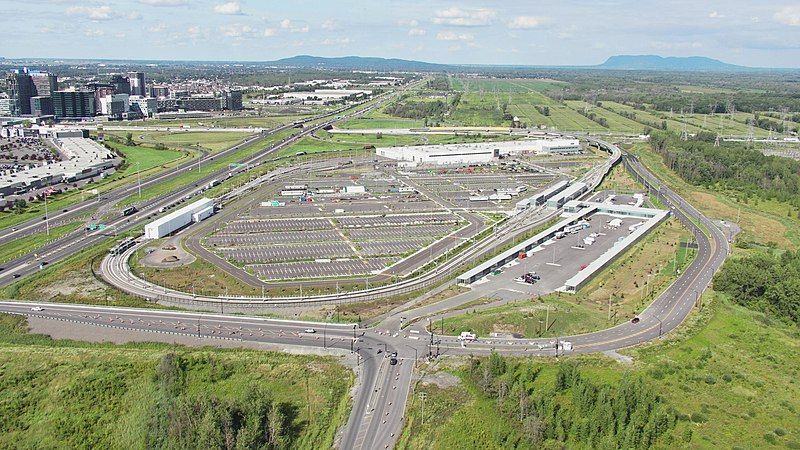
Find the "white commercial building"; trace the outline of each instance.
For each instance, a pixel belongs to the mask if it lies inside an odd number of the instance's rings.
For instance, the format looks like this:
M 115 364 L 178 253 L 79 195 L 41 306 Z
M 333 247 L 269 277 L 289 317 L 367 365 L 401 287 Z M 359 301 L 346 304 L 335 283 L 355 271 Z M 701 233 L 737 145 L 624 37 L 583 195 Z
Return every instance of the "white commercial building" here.
M 214 210 L 214 203 L 213 199 L 203 198 L 199 200 L 145 225 L 145 238 L 152 239 L 158 239 L 168 235 L 194 222 L 198 222 L 210 216 Z
M 129 111 L 129 95 L 125 94 L 110 94 L 100 98 L 100 112 L 104 115 L 120 115 Z
M 507 141 L 417 146 L 385 147 L 376 149 L 376 154 L 387 158 L 419 164 L 476 164 L 489 163 L 496 157 L 528 153 L 557 153 L 561 154 L 581 151 L 580 142 L 576 139 L 522 139 Z
M 130 96 L 129 100 L 131 109 L 132 107 L 137 106 L 140 112 L 146 117 L 153 117 L 158 111 L 158 100 L 152 97 Z

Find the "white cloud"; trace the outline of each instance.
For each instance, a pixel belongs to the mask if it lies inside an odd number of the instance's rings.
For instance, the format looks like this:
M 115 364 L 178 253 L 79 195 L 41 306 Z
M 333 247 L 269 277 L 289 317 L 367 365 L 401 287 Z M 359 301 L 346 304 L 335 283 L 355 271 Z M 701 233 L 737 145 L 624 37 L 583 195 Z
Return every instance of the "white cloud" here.
M 419 26 L 419 22 L 417 20 L 413 19 L 411 20 L 400 20 L 397 22 L 399 26 L 406 27 L 417 27 Z
M 228 2 L 226 3 L 218 4 L 214 6 L 213 10 L 216 14 L 229 15 L 242 15 L 241 6 L 238 2 Z
M 337 28 L 337 23 L 333 20 L 326 20 L 321 24 L 321 28 L 325 30 L 333 30 Z
M 413 28 L 408 31 L 408 35 L 411 36 L 423 36 L 427 33 L 425 29 L 417 28 Z
M 670 51 L 681 50 L 688 50 L 702 48 L 703 46 L 702 42 L 694 41 L 677 42 L 671 41 L 654 41 L 650 42 L 650 46 L 655 49 L 662 50 Z
M 463 41 L 468 42 L 474 40 L 474 36 L 469 33 L 457 33 L 453 31 L 445 31 L 439 32 L 436 36 L 436 40 L 447 41 Z
M 280 22 L 280 27 L 294 33 L 306 33 L 310 30 L 308 25 L 300 25 L 293 22 L 289 19 L 285 19 Z
M 84 31 L 84 35 L 88 37 L 99 37 L 104 35 L 106 33 L 102 30 L 96 29 L 87 29 L 85 30 Z
M 136 11 L 135 11 L 127 14 L 126 17 L 129 20 L 137 20 L 142 19 L 142 14 Z
M 778 22 L 785 25 L 794 26 L 800 26 L 800 5 L 793 6 L 787 6 L 778 11 L 774 15 L 774 19 Z
M 195 39 L 201 37 L 203 34 L 203 32 L 199 25 L 194 25 L 187 28 L 187 35 L 191 38 Z
M 465 9 L 457 7 L 452 7 L 447 9 L 436 11 L 433 20 L 434 24 L 458 26 L 484 26 L 489 24 L 494 20 L 497 15 L 495 10 L 487 8 Z
M 716 11 L 711 11 L 708 15 L 709 18 L 724 18 L 725 16 L 719 13 L 715 10 Z
M 160 33 L 164 32 L 167 28 L 166 24 L 162 22 L 158 22 L 148 27 L 148 31 L 152 33 Z
M 345 45 L 351 43 L 352 41 L 348 36 L 344 38 L 332 39 L 328 38 L 322 41 L 321 44 L 324 45 Z
M 239 38 L 248 37 L 252 36 L 255 31 L 254 28 L 249 25 L 241 24 L 235 23 L 237 24 L 228 24 L 220 26 L 220 31 L 224 36 L 229 37 Z
M 139 3 L 147 5 L 159 7 L 176 6 L 182 6 L 188 4 L 188 0 L 139 0 Z
M 507 26 L 511 29 L 529 29 L 534 28 L 542 24 L 543 18 L 535 16 L 517 16 L 508 22 Z
M 271 37 L 276 35 L 277 34 L 277 30 L 274 28 L 266 28 L 263 33 L 263 36 L 266 37 Z
M 111 7 L 107 5 L 93 7 L 75 6 L 67 8 L 66 14 L 72 16 L 80 16 L 95 21 L 100 21 L 111 20 L 117 18 L 117 14 L 113 11 Z

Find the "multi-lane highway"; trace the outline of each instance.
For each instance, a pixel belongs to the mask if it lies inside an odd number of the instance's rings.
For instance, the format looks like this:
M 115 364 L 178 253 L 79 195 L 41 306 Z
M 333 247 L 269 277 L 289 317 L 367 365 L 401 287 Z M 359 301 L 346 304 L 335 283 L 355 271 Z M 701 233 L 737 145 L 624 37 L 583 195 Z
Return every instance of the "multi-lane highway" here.
M 465 345 L 452 336 L 431 336 L 425 326 L 427 319 L 452 306 L 435 305 L 404 311 L 396 311 L 373 328 L 361 329 L 353 325 L 312 324 L 301 322 L 183 312 L 45 304 L 23 304 L 15 302 L 0 302 L 0 311 L 22 314 L 33 314 L 55 320 L 69 321 L 98 326 L 98 333 L 111 326 L 118 330 L 128 330 L 182 334 L 200 339 L 231 339 L 287 345 L 298 345 L 353 350 L 359 357 L 359 386 L 348 423 L 338 440 L 339 448 L 356 449 L 390 448 L 401 430 L 406 399 L 412 387 L 411 382 L 414 362 L 432 352 L 443 354 L 486 354 L 492 350 L 512 354 L 552 356 L 565 353 L 549 339 L 482 339 Z M 728 253 L 728 242 L 716 226 L 682 198 L 661 183 L 633 156 L 623 155 L 624 166 L 658 196 L 693 233 L 698 246 L 697 256 L 688 269 L 638 316 L 636 323 L 629 322 L 604 330 L 580 335 L 560 337 L 557 341 L 572 343 L 572 350 L 566 353 L 584 353 L 620 349 L 656 339 L 679 326 L 687 317 Z M 618 155 L 619 149 L 607 142 L 596 141 Z M 397 364 L 393 365 L 385 355 L 394 352 L 398 353 Z M 402 329 L 400 317 L 413 324 Z M 312 326 L 318 332 L 311 334 L 303 331 Z M 32 306 L 41 306 L 44 311 L 31 311 Z M 602 179 L 602 173 L 590 175 Z
M 223 178 L 231 171 L 227 168 L 209 173 L 194 183 L 163 195 L 136 204 L 139 211 L 130 217 L 118 217 L 107 222 L 106 230 L 88 232 L 84 230 L 79 230 L 52 241 L 32 252 L 19 257 L 3 265 L 4 270 L 0 274 L 0 286 L 7 285 L 17 279 L 35 272 L 47 264 L 63 259 L 82 250 L 98 244 L 106 239 L 109 232 L 120 233 L 140 225 L 147 219 L 158 213 L 159 209 L 175 203 L 179 200 L 199 194 L 211 180 Z M 367 113 L 393 96 L 388 94 L 343 115 L 341 109 L 330 112 L 318 117 L 306 118 L 301 122 L 310 124 L 298 132 L 257 152 L 252 156 L 241 161 L 241 171 L 256 167 L 272 154 L 319 130 L 340 120 L 346 120 Z M 250 138 L 220 153 L 205 156 L 198 161 L 183 164 L 176 170 L 149 178 L 140 184 L 143 188 L 161 183 L 196 167 L 200 168 L 203 161 L 226 156 L 240 150 L 245 146 L 257 144 L 275 133 L 293 128 L 295 124 L 288 124 Z M 66 212 L 58 213 L 49 219 L 56 221 L 73 219 L 103 205 L 112 205 L 134 193 L 139 187 L 138 183 L 120 188 L 103 195 L 99 200 L 83 201 Z M 5 230 L 1 239 L 10 240 L 35 232 L 40 232 L 43 225 L 40 220 L 32 220 L 18 226 L 13 230 Z

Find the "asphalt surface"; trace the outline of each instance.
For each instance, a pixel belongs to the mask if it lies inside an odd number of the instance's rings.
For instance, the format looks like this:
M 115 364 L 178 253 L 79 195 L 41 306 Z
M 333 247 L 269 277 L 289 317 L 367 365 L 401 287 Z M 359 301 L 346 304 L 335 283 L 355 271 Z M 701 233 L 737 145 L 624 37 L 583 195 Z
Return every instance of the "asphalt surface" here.
M 140 225 L 157 214 L 160 208 L 171 205 L 182 199 L 198 195 L 212 180 L 224 178 L 231 170 L 226 168 L 207 175 L 193 184 L 161 196 L 148 200 L 137 205 L 139 212 L 127 217 L 121 216 L 106 222 L 106 231 L 93 231 L 79 230 L 48 243 L 34 251 L 2 265 L 4 269 L 0 274 L 0 286 L 4 286 L 41 269 L 46 265 L 63 259 L 77 252 L 102 242 L 111 234 L 115 235 Z M 385 98 L 336 119 L 331 119 L 339 110 L 324 115 L 328 120 L 307 127 L 292 136 L 265 148 L 251 157 L 241 161 L 243 168 L 236 170 L 243 172 L 262 163 L 267 156 L 330 124 L 363 114 L 373 109 L 390 97 Z M 133 184 L 112 191 L 103 195 L 96 201 L 83 202 L 64 214 L 51 217 L 52 220 L 60 220 L 82 214 L 87 210 L 104 205 L 111 205 L 137 191 L 139 184 Z M 172 177 L 196 167 L 202 167 L 202 160 L 184 164 L 181 169 L 155 176 L 150 179 L 142 181 L 142 188 L 165 181 Z M 293 124 L 287 124 L 272 131 L 249 139 L 229 149 L 205 158 L 218 158 L 240 149 L 244 146 L 264 139 L 275 132 L 292 128 Z M 7 230 L 2 234 L 6 239 L 17 238 L 26 233 L 41 231 L 41 223 L 36 219 L 17 226 L 17 231 Z M 303 119 L 307 122 L 319 119 L 315 118 Z
M 160 333 L 179 333 L 210 339 L 227 339 L 330 348 L 351 349 L 361 356 L 359 386 L 348 423 L 339 439 L 339 448 L 356 449 L 390 448 L 394 444 L 402 426 L 405 403 L 410 390 L 414 361 L 428 354 L 486 354 L 491 351 L 513 354 L 547 356 L 616 350 L 657 339 L 680 325 L 694 307 L 698 297 L 710 283 L 713 275 L 723 262 L 728 252 L 728 243 L 722 232 L 708 219 L 676 194 L 661 184 L 634 157 L 624 156 L 623 163 L 652 190 L 693 233 L 698 245 L 697 257 L 687 270 L 640 314 L 637 323 L 628 322 L 609 329 L 575 336 L 565 336 L 555 340 L 541 339 L 482 339 L 466 344 L 459 342 L 455 337 L 430 335 L 425 328 L 426 323 L 446 306 L 441 303 L 394 314 L 372 329 L 358 329 L 351 325 L 311 324 L 303 322 L 156 310 L 142 310 L 50 304 L 27 304 L 16 302 L 0 302 L 0 311 L 37 316 L 55 320 L 96 325 L 101 333 L 103 327 Z M 398 365 L 391 365 L 384 355 L 394 351 L 398 352 Z M 557 343 L 566 341 L 572 344 L 572 351 L 561 350 Z M 591 173 L 598 183 L 603 173 Z M 696 222 L 702 225 L 711 235 L 706 236 Z M 400 329 L 404 322 L 413 322 L 411 326 Z M 313 326 L 315 333 L 303 332 Z M 33 311 L 38 305 L 43 311 Z

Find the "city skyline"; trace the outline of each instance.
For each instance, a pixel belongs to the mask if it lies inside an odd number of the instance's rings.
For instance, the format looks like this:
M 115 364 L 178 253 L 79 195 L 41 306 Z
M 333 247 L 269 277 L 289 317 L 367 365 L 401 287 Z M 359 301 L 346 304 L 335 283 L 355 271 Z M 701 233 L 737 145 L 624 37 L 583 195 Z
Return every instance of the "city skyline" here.
M 589 5 L 576 1 L 511 5 L 493 1 L 432 2 L 342 2 L 319 4 L 305 0 L 288 4 L 263 4 L 255 1 L 133 0 L 90 1 L 82 3 L 59 0 L 31 0 L 24 5 L 3 0 L 4 10 L 18 18 L 0 31 L 0 37 L 5 43 L 2 56 L 9 58 L 266 61 L 303 54 L 331 57 L 350 55 L 392 57 L 450 64 L 595 65 L 615 54 L 656 54 L 668 56 L 706 56 L 734 64 L 758 67 L 795 67 L 800 54 L 800 3 L 757 4 L 741 2 L 671 2 L 668 10 L 655 2 L 605 1 Z

